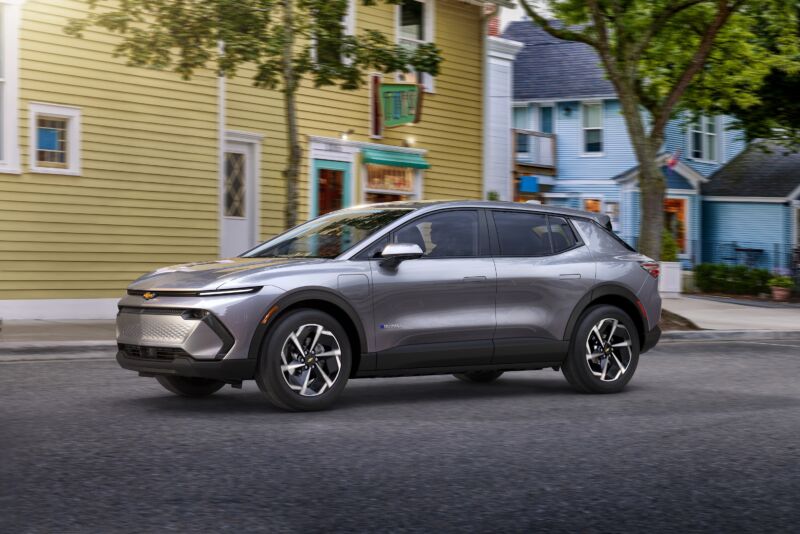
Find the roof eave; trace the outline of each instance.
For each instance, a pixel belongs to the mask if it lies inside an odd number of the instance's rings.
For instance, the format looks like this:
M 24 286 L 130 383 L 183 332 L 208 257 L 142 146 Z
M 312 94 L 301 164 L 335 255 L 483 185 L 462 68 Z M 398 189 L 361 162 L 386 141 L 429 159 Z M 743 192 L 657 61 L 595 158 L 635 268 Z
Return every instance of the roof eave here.
M 501 7 L 512 8 L 516 7 L 512 0 L 459 0 L 462 2 L 477 5 L 493 4 Z

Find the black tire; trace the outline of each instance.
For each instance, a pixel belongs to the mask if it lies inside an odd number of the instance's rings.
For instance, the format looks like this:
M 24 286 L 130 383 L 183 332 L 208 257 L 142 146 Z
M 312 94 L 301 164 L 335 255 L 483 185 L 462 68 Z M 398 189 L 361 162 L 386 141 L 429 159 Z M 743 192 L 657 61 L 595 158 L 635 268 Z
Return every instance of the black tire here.
M 298 309 L 278 318 L 270 331 L 260 354 L 255 378 L 258 386 L 272 404 L 280 408 L 291 411 L 311 411 L 327 409 L 336 401 L 341 394 L 348 380 L 352 365 L 352 351 L 347 332 L 336 319 L 324 312 L 312 309 Z M 330 386 L 316 396 L 304 396 L 291 388 L 288 382 L 291 378 L 284 378 L 282 355 L 285 344 L 290 342 L 290 335 L 304 325 L 319 325 L 332 334 L 339 347 L 339 368 Z M 309 369 L 309 373 L 313 380 L 322 380 L 321 375 L 314 369 Z M 300 373 L 304 372 L 302 368 L 295 371 Z M 330 343 L 329 336 L 326 341 Z
M 572 387 L 580 392 L 591 393 L 616 393 L 621 391 L 631 379 L 637 367 L 640 349 L 639 335 L 631 318 L 622 310 L 614 306 L 606 305 L 597 305 L 585 311 L 578 323 L 572 337 L 569 353 L 562 367 L 563 374 Z M 626 342 L 621 339 L 627 334 L 630 343 L 629 354 L 626 347 L 613 348 L 608 347 L 611 352 L 605 353 L 605 347 L 595 348 L 600 345 L 597 337 L 592 332 L 594 327 L 605 321 L 609 321 L 603 329 L 606 333 L 610 331 L 615 319 L 624 329 L 615 330 L 617 343 L 609 344 L 620 344 Z M 608 361 L 607 377 L 623 370 L 614 380 L 606 381 L 597 376 L 592 371 L 594 365 L 595 372 L 600 372 L 605 361 Z M 591 354 L 600 354 L 600 356 L 590 360 L 587 351 L 587 342 L 592 350 Z M 622 363 L 624 369 L 614 362 Z
M 167 375 L 156 376 L 156 380 L 167 390 L 177 395 L 196 398 L 209 396 L 216 392 L 224 386 L 225 382 L 217 380 L 202 378 Z
M 503 375 L 504 371 L 496 371 L 490 370 L 488 371 L 474 371 L 454 374 L 455 377 L 463 381 L 473 383 L 488 383 L 493 382 Z

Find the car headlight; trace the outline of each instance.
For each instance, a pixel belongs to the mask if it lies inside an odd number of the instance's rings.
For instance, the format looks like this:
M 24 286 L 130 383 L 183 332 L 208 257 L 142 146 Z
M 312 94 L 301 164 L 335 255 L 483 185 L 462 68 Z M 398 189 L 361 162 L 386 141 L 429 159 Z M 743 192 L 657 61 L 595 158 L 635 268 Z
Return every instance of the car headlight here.
M 253 293 L 257 292 L 263 288 L 259 285 L 258 287 L 236 288 L 224 289 L 210 290 L 197 292 L 197 296 L 218 296 L 231 295 Z

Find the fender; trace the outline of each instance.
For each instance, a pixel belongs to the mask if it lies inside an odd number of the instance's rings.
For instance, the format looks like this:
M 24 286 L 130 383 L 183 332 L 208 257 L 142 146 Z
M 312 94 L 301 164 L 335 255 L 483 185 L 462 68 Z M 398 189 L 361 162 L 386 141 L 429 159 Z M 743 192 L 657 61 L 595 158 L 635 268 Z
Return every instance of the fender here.
M 638 317 L 632 317 L 634 321 L 638 320 L 646 333 L 647 322 L 641 311 L 640 307 L 635 304 L 638 300 L 635 294 L 626 287 L 621 284 L 613 282 L 606 282 L 595 286 L 586 293 L 578 302 L 569 318 L 564 334 L 563 339 L 566 341 L 570 340 L 578 319 L 589 306 L 594 301 L 602 297 L 609 296 L 619 297 L 623 298 L 629 302 L 633 308 L 637 310 Z
M 355 326 L 361 348 L 361 352 L 365 352 L 367 348 L 366 336 L 360 316 L 346 300 L 335 292 L 327 288 L 321 287 L 303 288 L 289 291 L 271 304 L 270 308 L 278 305 L 278 315 L 291 306 L 300 302 L 311 300 L 322 301 L 337 307 L 344 312 Z M 259 324 L 252 338 L 248 354 L 248 359 L 257 359 L 264 341 L 275 319 L 271 319 L 267 324 Z M 264 310 L 265 315 L 269 310 Z

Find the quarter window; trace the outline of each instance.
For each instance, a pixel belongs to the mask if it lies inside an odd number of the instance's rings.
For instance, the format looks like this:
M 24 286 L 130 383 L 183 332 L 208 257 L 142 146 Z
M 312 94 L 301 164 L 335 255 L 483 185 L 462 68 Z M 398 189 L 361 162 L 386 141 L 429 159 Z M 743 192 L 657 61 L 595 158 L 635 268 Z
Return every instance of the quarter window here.
M 603 134 L 602 113 L 603 115 L 602 103 L 583 104 L 583 124 L 584 146 L 584 153 L 589 154 L 599 154 L 603 152 Z
M 577 242 L 574 232 L 565 218 L 549 216 L 549 221 L 550 231 L 554 253 L 557 254 L 574 247 Z
M 477 211 L 458 210 L 435 213 L 416 220 L 396 232 L 394 236 L 394 243 L 418 244 L 423 251 L 423 256 L 431 258 L 466 257 L 473 257 L 478 255 L 478 243 L 479 227 Z

